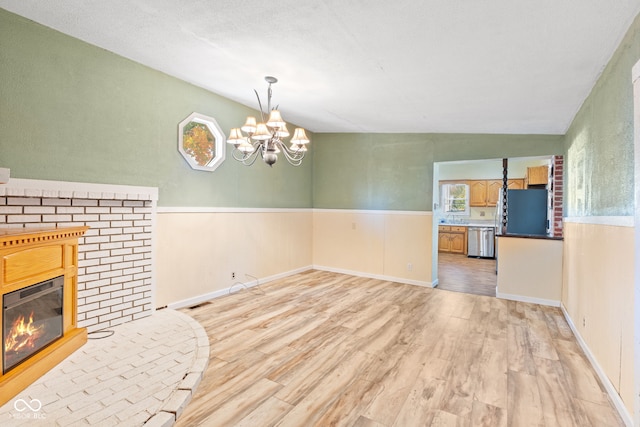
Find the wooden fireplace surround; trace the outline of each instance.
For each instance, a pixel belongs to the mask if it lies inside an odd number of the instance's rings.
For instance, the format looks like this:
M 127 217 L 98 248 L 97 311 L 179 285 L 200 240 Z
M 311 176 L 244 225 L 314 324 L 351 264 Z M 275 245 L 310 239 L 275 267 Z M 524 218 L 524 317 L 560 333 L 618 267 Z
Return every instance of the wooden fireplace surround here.
M 89 227 L 79 225 L 78 227 L 58 228 L 12 229 L 0 230 L 0 296 L 31 285 L 64 275 L 63 306 L 63 336 L 3 375 L 0 368 L 0 405 L 3 405 L 87 342 L 87 329 L 77 327 L 77 278 L 78 238 L 82 236 Z M 4 330 L 2 315 L 0 313 L 0 331 Z

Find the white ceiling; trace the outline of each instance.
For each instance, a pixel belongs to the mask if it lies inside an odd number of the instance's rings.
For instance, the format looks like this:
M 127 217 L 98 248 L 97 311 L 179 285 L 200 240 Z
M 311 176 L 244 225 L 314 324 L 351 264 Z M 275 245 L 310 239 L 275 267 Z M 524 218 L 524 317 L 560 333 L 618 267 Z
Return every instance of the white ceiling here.
M 639 0 L 249 0 L 0 0 L 0 7 L 70 35 L 255 108 L 254 87 L 264 100 L 266 91 L 265 75 L 274 75 L 280 80 L 273 88 L 274 100 L 287 120 L 317 132 L 427 132 L 563 134 L 640 9 Z

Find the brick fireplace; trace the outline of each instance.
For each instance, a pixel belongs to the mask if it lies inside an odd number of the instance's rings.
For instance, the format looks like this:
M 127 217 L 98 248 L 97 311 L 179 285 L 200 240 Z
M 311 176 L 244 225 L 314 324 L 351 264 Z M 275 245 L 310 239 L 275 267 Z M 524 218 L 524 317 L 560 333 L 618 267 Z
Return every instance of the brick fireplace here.
M 30 229 L 45 226 L 59 227 L 80 226 L 89 226 L 89 230 L 79 239 L 78 254 L 78 283 L 77 318 L 78 326 L 86 328 L 89 332 L 102 329 L 152 314 L 154 275 L 153 266 L 154 220 L 158 193 L 157 188 L 50 181 L 11 179 L 8 184 L 0 184 L 0 230 L 20 228 Z

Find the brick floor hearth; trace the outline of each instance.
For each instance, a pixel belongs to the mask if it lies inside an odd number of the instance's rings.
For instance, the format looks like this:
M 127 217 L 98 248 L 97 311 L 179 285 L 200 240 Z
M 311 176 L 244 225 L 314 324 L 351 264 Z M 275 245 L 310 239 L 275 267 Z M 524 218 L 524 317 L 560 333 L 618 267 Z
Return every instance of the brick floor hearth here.
M 151 316 L 108 328 L 115 333 L 110 336 L 101 332 L 90 334 L 88 343 L 0 408 L 0 425 L 7 426 L 33 425 L 56 426 L 116 425 L 121 426 L 170 426 L 181 413 L 198 385 L 207 366 L 209 355 L 209 342 L 205 331 L 199 323 L 185 314 L 168 309 L 156 312 Z

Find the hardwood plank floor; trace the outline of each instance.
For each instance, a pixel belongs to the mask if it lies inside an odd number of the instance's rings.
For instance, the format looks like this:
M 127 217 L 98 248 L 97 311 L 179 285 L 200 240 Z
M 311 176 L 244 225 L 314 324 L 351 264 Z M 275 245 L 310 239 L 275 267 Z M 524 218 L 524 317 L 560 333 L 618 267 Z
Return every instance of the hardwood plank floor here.
M 624 426 L 558 309 L 479 296 L 318 271 L 311 271 L 210 301 L 196 308 L 183 310 L 205 326 L 211 345 L 210 363 L 197 392 L 175 425 L 179 426 L 347 426 L 366 427 L 455 425 L 460 426 Z
M 438 252 L 438 289 L 480 295 L 491 296 L 496 297 L 496 291 L 497 279 L 496 270 L 496 259 L 470 258 L 464 255 Z

